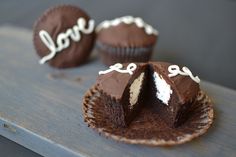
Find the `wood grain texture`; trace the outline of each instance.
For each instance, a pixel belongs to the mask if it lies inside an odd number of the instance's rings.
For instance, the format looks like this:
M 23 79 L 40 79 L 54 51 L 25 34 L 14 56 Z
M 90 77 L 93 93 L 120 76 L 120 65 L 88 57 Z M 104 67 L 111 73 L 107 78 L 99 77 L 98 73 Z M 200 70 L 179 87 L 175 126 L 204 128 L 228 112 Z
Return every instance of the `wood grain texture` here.
M 103 157 L 110 156 L 117 157 L 124 156 L 128 157 L 139 156 L 160 156 L 165 157 L 184 156 L 213 156 L 220 157 L 225 156 L 232 157 L 236 155 L 236 120 L 235 116 L 236 106 L 236 92 L 232 90 L 207 82 L 202 81 L 201 87 L 212 97 L 215 103 L 215 108 L 216 118 L 207 134 L 186 144 L 175 147 L 150 147 L 138 145 L 130 145 L 116 142 L 98 135 L 96 132 L 87 127 L 83 120 L 82 112 L 81 108 L 83 95 L 86 91 L 95 81 L 98 71 L 106 69 L 98 60 L 91 59 L 90 62 L 78 68 L 73 69 L 61 70 L 52 69 L 46 65 L 40 66 L 31 40 L 32 36 L 32 32 L 24 29 L 5 26 L 0 28 L 0 112 L 0 134 L 46 157 L 76 157 L 80 156 L 97 157 Z

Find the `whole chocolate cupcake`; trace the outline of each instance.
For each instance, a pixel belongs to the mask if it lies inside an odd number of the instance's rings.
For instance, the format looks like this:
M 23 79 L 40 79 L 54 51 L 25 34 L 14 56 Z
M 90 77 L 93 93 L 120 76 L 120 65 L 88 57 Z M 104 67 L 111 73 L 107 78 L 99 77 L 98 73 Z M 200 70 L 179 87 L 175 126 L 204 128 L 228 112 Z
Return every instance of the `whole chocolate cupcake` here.
M 153 48 L 157 40 L 158 32 L 151 26 L 144 22 L 141 18 L 137 17 L 128 16 L 124 16 L 110 21 L 105 21 L 98 25 L 96 29 L 97 34 L 97 38 L 96 47 L 100 55 L 102 60 L 106 65 L 110 65 L 119 62 L 119 63 L 134 62 L 145 62 L 149 60 L 152 54 Z
M 48 62 L 51 66 L 59 68 L 65 68 L 74 67 L 79 65 L 85 62 L 89 55 L 93 47 L 95 36 L 94 27 L 95 29 L 95 23 L 84 11 L 79 8 L 75 6 L 69 5 L 61 5 L 48 9 L 36 22 L 34 28 L 34 38 L 33 40 L 35 48 L 38 54 L 41 58 L 40 63 L 41 64 Z

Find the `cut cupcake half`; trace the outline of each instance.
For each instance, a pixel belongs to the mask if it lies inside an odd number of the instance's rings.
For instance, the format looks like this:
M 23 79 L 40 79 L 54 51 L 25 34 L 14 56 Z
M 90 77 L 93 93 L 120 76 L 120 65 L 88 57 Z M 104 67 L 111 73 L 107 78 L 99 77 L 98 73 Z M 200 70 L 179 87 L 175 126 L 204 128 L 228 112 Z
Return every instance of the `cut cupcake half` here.
M 129 64 L 120 64 L 117 66 L 111 66 L 109 70 L 98 77 L 97 82 L 97 87 L 101 94 L 101 102 L 106 104 L 105 106 L 104 112 L 109 115 L 110 119 L 115 125 L 124 127 L 129 125 L 129 124 L 138 114 L 141 109 L 145 106 L 151 107 L 154 112 L 159 115 L 166 124 L 171 127 L 179 127 L 189 117 L 190 113 L 189 111 L 199 91 L 199 84 L 193 80 L 193 76 L 190 77 L 190 70 L 186 73 L 179 71 L 174 71 L 176 76 L 170 76 L 172 64 L 164 62 L 151 62 L 147 63 L 135 63 L 136 68 L 131 72 L 129 68 Z
M 192 80 L 189 76 L 179 75 L 173 77 L 169 77 L 169 73 L 168 69 L 171 65 L 170 63 L 162 62 L 153 62 L 149 64 L 149 88 L 148 90 L 151 94 L 148 95 L 148 99 L 153 108 L 168 125 L 172 127 L 177 127 L 187 119 L 189 115 L 188 111 L 191 107 L 192 103 L 196 97 L 199 91 L 199 84 Z
M 131 121 L 136 117 L 140 110 L 143 104 L 144 92 L 147 85 L 147 71 L 146 64 L 139 64 L 133 72 L 132 74 L 126 73 L 122 73 L 115 71 L 115 70 L 106 74 L 102 74 L 98 76 L 97 83 L 97 89 L 101 92 L 101 96 L 102 102 L 106 103 L 105 107 L 104 112 L 109 115 L 110 119 L 114 124 L 114 125 L 123 127 L 128 126 Z M 127 64 L 123 66 L 127 68 Z

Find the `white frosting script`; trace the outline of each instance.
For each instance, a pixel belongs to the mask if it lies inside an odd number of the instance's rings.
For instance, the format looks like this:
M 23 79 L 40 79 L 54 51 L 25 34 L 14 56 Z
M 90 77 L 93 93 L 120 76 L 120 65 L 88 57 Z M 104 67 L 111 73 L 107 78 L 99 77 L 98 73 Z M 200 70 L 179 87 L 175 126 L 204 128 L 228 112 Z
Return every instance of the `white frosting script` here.
M 95 21 L 90 19 L 88 23 L 88 28 L 86 28 L 86 20 L 82 17 L 77 20 L 77 24 L 73 26 L 73 27 L 66 30 L 67 31 L 59 34 L 58 35 L 55 44 L 51 36 L 45 30 L 41 30 L 39 33 L 39 35 L 44 44 L 47 46 L 50 51 L 50 53 L 46 56 L 45 56 L 38 62 L 41 64 L 43 64 L 54 57 L 54 56 L 62 50 L 69 47 L 70 43 L 70 37 L 73 41 L 78 42 L 79 42 L 81 38 L 81 36 L 80 32 L 84 33 L 85 34 L 89 34 L 93 32 L 95 27 Z M 57 47 L 56 45 L 57 43 Z
M 106 74 L 110 72 L 115 71 L 122 73 L 129 73 L 131 75 L 133 74 L 133 70 L 134 72 L 137 67 L 137 65 L 133 63 L 130 63 L 127 67 L 127 68 L 122 70 L 121 68 L 123 68 L 123 65 L 120 63 L 116 63 L 115 65 L 111 65 L 108 70 L 103 71 L 99 71 L 99 75 L 104 74 Z
M 188 68 L 184 66 L 182 69 L 184 71 L 181 71 L 178 65 L 170 65 L 168 68 L 168 70 L 170 74 L 168 74 L 169 77 L 173 77 L 178 75 L 179 74 L 184 76 L 188 76 L 194 81 L 197 83 L 200 83 L 200 80 L 198 76 L 196 76 L 194 77 L 192 73 Z
M 159 34 L 157 30 L 155 29 L 150 25 L 144 22 L 140 17 L 124 16 L 123 17 L 117 18 L 109 21 L 109 20 L 104 21 L 101 23 L 96 27 L 96 31 L 98 32 L 103 29 L 106 28 L 108 28 L 112 26 L 116 26 L 120 24 L 121 23 L 129 24 L 133 24 L 133 23 L 137 25 L 137 27 L 141 28 L 145 28 L 144 29 L 146 33 L 146 34 L 151 35 L 157 35 Z

